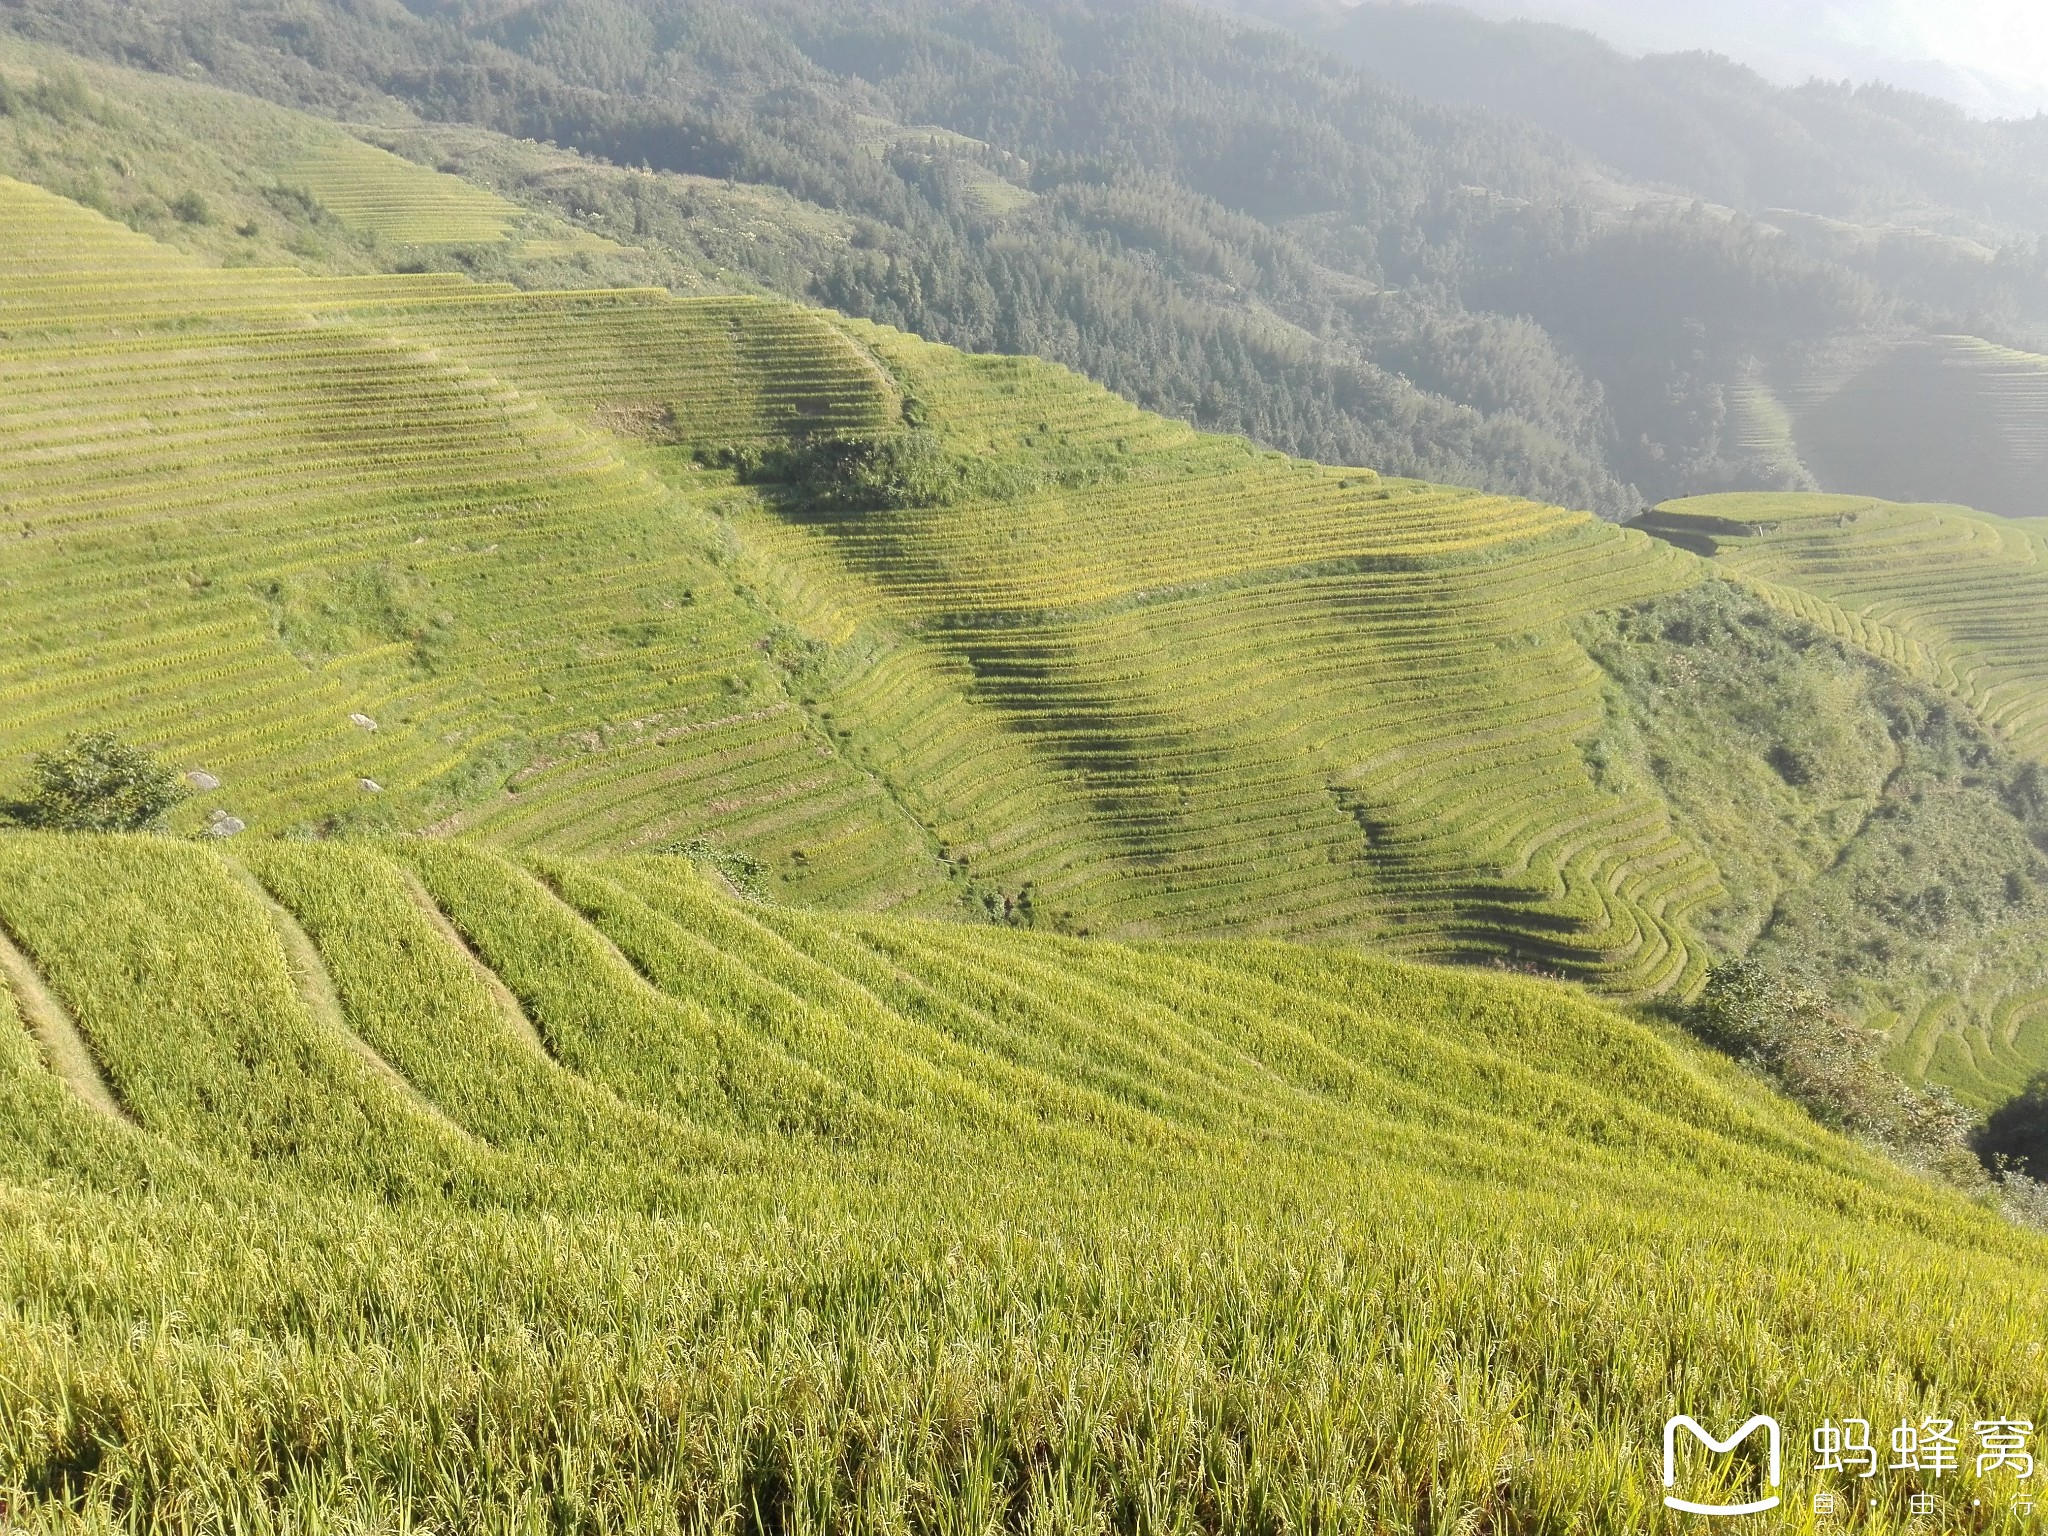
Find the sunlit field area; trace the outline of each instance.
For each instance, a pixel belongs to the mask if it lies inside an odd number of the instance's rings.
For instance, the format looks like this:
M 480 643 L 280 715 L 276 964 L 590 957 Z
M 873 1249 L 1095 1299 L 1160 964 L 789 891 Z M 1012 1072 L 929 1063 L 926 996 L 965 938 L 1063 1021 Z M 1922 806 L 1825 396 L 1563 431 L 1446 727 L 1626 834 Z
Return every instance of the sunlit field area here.
M 738 902 L 674 859 L 517 861 L 454 844 L 240 845 L 227 854 L 166 840 L 15 835 L 0 841 L 0 909 L 20 1022 L 5 1056 L 6 1481 L 33 1529 L 132 1519 L 200 1526 L 482 1529 L 1457 1529 L 1472 1522 L 1627 1532 L 1665 1519 L 1649 1469 L 1672 1396 L 1730 1421 L 1763 1401 L 1791 1422 L 1843 1413 L 2006 1417 L 2038 1401 L 2042 1242 L 1826 1133 L 1701 1051 L 1550 985 L 1371 961 L 1340 949 L 1240 942 L 1137 946 L 902 919 L 811 914 Z M 1914 1477 L 1886 1477 L 1871 1528 L 1903 1524 Z M 37 1062 L 34 1039 L 83 1041 L 65 1080 Z
M 288 26 L 257 6 L 0 7 L 0 1532 L 275 1533 L 1636 1536 L 1706 1530 L 1700 1502 L 1755 1505 L 1731 1532 L 2027 1532 L 2048 1375 L 2048 546 L 2026 513 L 2048 365 L 2023 347 L 2039 244 L 1987 245 L 2029 162 L 2008 144 L 1939 237 L 1900 233 L 1933 194 L 1807 121 L 1869 229 L 1626 184 L 1565 136 L 1396 96 L 1301 40 L 1179 8 L 875 6 L 568 1 L 542 9 L 302 6 Z M 1923 504 L 1811 488 L 1941 468 L 1911 443 L 1933 430 L 1983 463 Z M 1933 329 L 1951 283 L 2006 341 Z M 1927 158 L 1963 177 L 1962 130 L 1921 111 Z M 1779 1439 L 1720 1443 L 1761 1414 Z

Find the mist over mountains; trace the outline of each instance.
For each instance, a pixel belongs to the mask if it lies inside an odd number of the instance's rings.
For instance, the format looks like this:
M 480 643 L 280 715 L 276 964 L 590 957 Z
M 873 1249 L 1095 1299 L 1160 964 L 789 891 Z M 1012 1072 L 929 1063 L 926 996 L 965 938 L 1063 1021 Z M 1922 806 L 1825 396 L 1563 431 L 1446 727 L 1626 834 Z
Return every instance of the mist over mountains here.
M 1797 85 L 1813 79 L 1861 84 L 1879 82 L 1945 99 L 1980 117 L 2025 117 L 2048 107 L 2048 14 L 2022 0 L 1859 0 L 1852 4 L 1805 0 L 1782 3 L 1746 0 L 1703 7 L 1680 0 L 1467 0 L 1465 10 L 1492 19 L 1556 23 L 1590 32 L 1612 46 L 1634 54 L 1709 51 L 1730 57 L 1779 85 Z M 1336 15 L 1356 7 L 1361 0 L 1240 0 L 1239 9 L 1284 19 Z M 1387 0 L 1364 0 L 1371 8 L 1383 8 Z
M 1271 7 L 1300 37 L 1427 99 L 1499 113 L 1550 130 L 1627 181 L 1753 211 L 1775 206 L 1855 220 L 1878 220 L 1994 239 L 2002 232 L 2039 233 L 2048 216 L 2048 129 L 2032 122 L 1978 122 L 1953 104 L 1886 84 L 1813 81 L 1786 87 L 1723 55 L 1698 52 L 1632 57 L 1584 30 L 1527 20 L 1493 21 L 1459 5 L 1370 3 L 1351 6 Z

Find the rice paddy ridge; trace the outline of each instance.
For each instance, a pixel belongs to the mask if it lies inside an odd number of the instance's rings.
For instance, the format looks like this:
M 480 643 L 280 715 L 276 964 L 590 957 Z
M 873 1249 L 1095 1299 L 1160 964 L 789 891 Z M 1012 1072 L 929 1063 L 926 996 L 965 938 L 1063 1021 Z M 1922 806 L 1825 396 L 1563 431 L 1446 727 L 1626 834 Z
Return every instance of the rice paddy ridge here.
M 525 211 L 486 189 L 415 164 L 377 146 L 353 140 L 340 140 L 299 158 L 283 168 L 286 181 L 301 186 L 345 225 L 397 244 L 495 244 L 503 242 Z
M 0 618 L 12 640 L 0 670 L 6 751 L 16 756 L 90 722 L 137 733 L 227 783 L 198 806 L 276 828 L 369 805 L 364 780 L 418 808 L 432 805 L 451 776 L 643 748 L 637 762 L 692 791 L 599 818 L 598 839 L 802 834 L 820 883 L 858 898 L 904 899 L 942 880 L 918 830 L 795 709 L 760 650 L 769 622 L 724 576 L 718 530 L 625 456 L 621 442 L 416 335 L 350 320 L 351 305 L 438 312 L 451 287 L 445 278 L 358 280 L 208 271 L 49 194 L 10 183 L 7 251 L 47 266 L 51 231 L 93 257 L 49 279 L 0 352 L 0 452 L 8 464 Z M 690 427 L 701 438 L 764 439 L 819 398 L 848 403 L 849 421 L 886 417 L 897 407 L 847 338 L 801 311 L 744 299 L 680 306 L 647 293 L 605 296 L 595 306 L 637 311 L 678 396 L 696 379 L 712 405 Z M 613 354 L 635 377 L 608 385 L 592 354 L 574 358 L 579 414 L 650 384 L 653 367 L 619 343 Z M 464 289 L 500 305 L 499 319 L 591 308 L 583 298 Z M 778 407 L 774 379 L 805 376 L 808 365 L 776 366 L 785 348 L 826 362 L 810 393 Z M 547 802 L 552 782 L 536 773 L 514 784 L 529 808 Z M 94 297 L 86 325 L 66 307 L 66 283 Z M 459 329 L 488 332 L 492 316 L 469 305 Z
M 317 1517 L 508 1530 L 535 1516 L 534 1480 L 593 1522 L 713 1529 L 739 1508 L 778 1530 L 1000 1517 L 1028 1528 L 1073 1529 L 1141 1498 L 1162 1517 L 1451 1529 L 1458 1520 L 1576 1521 L 1589 1531 L 1666 1530 L 1653 1447 L 1674 1390 L 1709 1419 L 1756 1402 L 1801 1425 L 1852 1399 L 1873 1414 L 2027 1415 L 2048 1390 L 2033 1336 L 2045 1289 L 2042 1243 L 1824 1131 L 1737 1071 L 1565 988 L 1288 943 L 1130 944 L 735 901 L 677 859 L 515 859 L 450 841 L 296 846 L 0 833 L 0 921 L 74 1019 L 136 1125 L 94 1114 L 47 1068 L 0 987 L 0 1101 L 42 1109 L 0 1121 L 0 1294 L 8 1298 L 0 1489 L 17 1515 L 75 1521 L 119 1510 L 271 1529 Z M 462 1135 L 453 1138 L 313 1025 L 244 868 L 295 915 L 335 983 L 343 1021 Z M 476 964 L 492 967 L 541 1031 L 543 1049 L 504 1026 Z M 1872 1483 L 1871 1530 L 1906 1529 L 1913 1481 Z M 1510 1399 L 1479 1389 L 1507 1372 L 1526 1386 Z M 414 880 L 458 935 L 426 919 Z
M 583 1138 L 504 1134 L 521 1097 L 535 1104 L 583 1095 L 583 1073 L 657 1118 L 712 1130 L 803 1130 L 805 1096 L 840 1137 L 942 1136 L 921 1072 L 957 1095 L 973 1080 L 1013 1087 L 1004 1051 L 1087 1065 L 1077 1081 L 1154 1117 L 1142 1146 L 1224 1124 L 1217 1107 L 1240 1100 L 1244 1125 L 1292 1106 L 1298 1136 L 1318 1131 L 1312 1085 L 1350 1084 L 1383 1108 L 1454 1123 L 1477 1114 L 1486 1134 L 1601 1165 L 1612 1155 L 1516 1120 L 1515 1095 L 1537 1090 L 1533 1066 L 1469 1060 L 1470 1046 L 1425 1045 L 1394 1016 L 1346 1018 L 1355 1061 L 1263 1016 L 1251 1003 L 1274 987 L 1229 970 L 1230 949 L 1175 962 L 1180 981 L 1127 989 L 1084 981 L 1076 962 L 1143 972 L 1145 952 L 1085 941 L 1029 940 L 957 925 L 748 910 L 711 890 L 685 861 L 517 863 L 457 846 L 253 847 L 252 869 L 297 915 L 337 978 L 346 1018 L 448 1122 L 533 1156 L 568 1158 Z M 438 1122 L 405 1115 L 405 1103 L 334 1046 L 316 1047 L 307 1010 L 295 1004 L 283 942 L 226 857 L 185 841 L 17 835 L 0 840 L 9 877 L 0 916 L 79 1025 L 118 1096 L 145 1127 L 207 1152 L 273 1158 L 285 1128 L 305 1125 L 307 1095 L 326 1095 L 388 1129 L 353 1155 L 346 1140 L 303 1142 L 284 1159 L 313 1181 L 386 1180 L 387 1160 L 432 1155 Z M 553 993 L 590 987 L 594 955 L 631 956 L 614 980 L 656 1004 L 649 1026 L 604 1010 L 582 1011 L 573 1028 L 610 1037 L 601 1048 L 573 1043 L 570 1020 L 547 1037 L 559 1070 L 513 1086 L 534 1058 L 482 1015 L 481 988 L 400 893 L 409 867 L 480 955 L 550 1018 Z M 1702 1105 L 1682 1080 L 1628 1089 L 1690 1125 L 1718 1124 L 1734 1143 L 1715 1154 L 1741 1168 L 1756 1148 L 1823 1154 L 1818 1167 L 1859 1180 L 1879 1166 L 1788 1118 Z M 882 1029 L 806 1012 L 785 968 L 795 962 L 860 1000 Z M 834 947 L 868 952 L 921 998 L 909 1015 L 863 985 Z M 210 1042 L 235 1052 L 258 1091 L 227 1100 L 198 1087 L 227 1061 Z M 971 1134 L 1019 1130 L 999 1096 L 967 1091 Z M 506 934 L 535 932 L 518 911 L 535 902 L 572 936 L 507 950 Z M 922 1106 L 921 1125 L 861 1112 L 879 1094 Z M 1638 1075 L 1657 1054 L 1645 1034 L 1610 1069 Z M 1633 1026 L 1582 1003 L 1583 1025 L 1626 1036 Z M 667 1065 L 635 1076 L 605 1062 L 638 1052 Z M 1656 1145 L 1668 1139 L 1653 1115 L 1636 1127 Z M 1583 1091 L 1560 1079 L 1542 1090 L 1570 1100 Z M 1411 1069 L 1432 1093 L 1398 1092 Z M 554 1103 L 573 1127 L 592 1112 Z M 162 957 L 151 969 L 130 964 L 130 951 Z M 1569 1057 L 1584 1066 L 1601 1056 L 1588 1044 Z M 1317 966 L 1344 965 L 1335 954 L 1309 950 Z M 1248 1058 L 1244 1042 L 1265 1035 L 1266 1049 Z M 1366 966 L 1383 984 L 1398 970 Z
M 1571 970 L 1627 991 L 1686 984 L 1700 961 L 1682 936 L 1684 912 L 1719 888 L 1713 868 L 1673 833 L 1659 805 L 1595 792 L 1573 741 L 1600 721 L 1599 676 L 1565 631 L 1570 617 L 1696 580 L 1686 557 L 1580 514 L 1285 460 L 1146 416 L 1095 386 L 1029 360 L 963 357 L 872 326 L 851 327 L 903 382 L 928 428 L 959 451 L 1009 460 L 1043 489 L 941 508 L 822 517 L 802 507 L 751 512 L 737 524 L 766 584 L 836 653 L 826 695 L 832 722 L 935 830 L 952 859 L 1009 893 L 1029 886 L 1037 912 L 1070 913 L 1094 931 L 1130 934 L 1245 931 L 1371 938 L 1428 955 L 1513 959 Z
M 1919 1080 L 1942 1084 L 1971 1106 L 1992 1109 L 2022 1091 L 2039 1073 L 2048 1048 L 2048 1000 L 2040 984 L 2040 933 L 1987 958 L 1961 989 L 1935 992 L 1906 1014 L 1886 1009 L 1873 1009 L 1867 1022 L 1890 1038 L 1889 1056 L 1896 1069 Z
M 659 290 L 530 293 L 516 297 L 486 289 L 426 293 L 412 303 L 352 305 L 354 295 L 344 287 L 333 302 L 367 321 L 425 339 L 533 394 L 622 436 L 693 447 L 774 442 L 796 432 L 873 433 L 901 427 L 901 405 L 890 378 L 859 346 L 813 311 L 740 296 L 673 300 Z

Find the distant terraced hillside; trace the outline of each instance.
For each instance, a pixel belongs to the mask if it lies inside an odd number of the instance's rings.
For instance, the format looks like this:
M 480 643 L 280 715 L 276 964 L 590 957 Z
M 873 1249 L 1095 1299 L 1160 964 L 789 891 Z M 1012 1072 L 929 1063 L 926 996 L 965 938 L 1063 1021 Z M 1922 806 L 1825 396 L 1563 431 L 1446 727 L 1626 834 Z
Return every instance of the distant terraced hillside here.
M 1808 1122 L 1744 1075 L 1556 985 L 1387 964 L 1338 948 L 1234 942 L 1140 946 L 733 901 L 673 859 L 511 861 L 459 842 L 333 845 L 0 835 L 0 1341 L 0 1484 L 14 1513 L 62 1527 L 114 1507 L 135 1523 L 519 1531 L 569 1512 L 593 1529 L 1098 1529 L 1141 1503 L 1161 1528 L 1575 1528 L 1598 1533 L 1664 1531 L 1656 1429 L 1677 1403 L 1716 1423 L 1759 1403 L 1802 1429 L 1852 1401 L 1869 1415 L 2025 1413 L 2041 1392 L 2042 1243 Z M 1870 1531 L 1905 1530 L 1919 1478 L 1888 1473 L 1856 1487 Z M 2016 1484 L 1966 1467 L 1942 1491 L 2008 1502 Z M 1807 1501 L 1825 1479 L 1787 1457 L 1787 1497 Z
M 374 145 L 342 140 L 287 163 L 286 175 L 347 225 L 398 244 L 493 244 L 503 241 L 523 211 L 496 195 L 404 160 Z
M 422 825 L 561 852 L 705 840 L 742 849 L 794 895 L 869 903 L 978 901 L 1097 931 L 1367 935 L 1419 954 L 1517 957 L 1652 991 L 1697 968 L 1678 921 L 1716 882 L 1651 801 L 1596 792 L 1574 743 L 1599 720 L 1598 676 L 1566 631 L 1569 618 L 1693 580 L 1684 556 L 1580 514 L 1293 462 L 1148 416 L 1057 368 L 963 355 L 779 305 L 629 293 L 522 294 L 433 277 L 334 280 L 200 267 L 35 189 L 5 187 L 6 504 L 7 752 L 12 761 L 84 724 L 113 724 L 226 781 L 192 813 L 226 811 L 258 828 Z M 796 493 L 703 468 L 705 452 L 843 433 L 902 433 L 905 417 L 984 479 L 941 506 L 826 516 Z
M 1972 1102 L 1988 1106 L 2017 1090 L 2048 1061 L 2048 914 L 2042 910 L 2041 766 L 2048 756 L 2048 543 L 2038 526 L 1950 505 L 1908 505 L 1828 495 L 1739 495 L 1689 499 L 1660 506 L 1637 525 L 1703 554 L 1774 606 L 1877 656 L 1968 709 L 1952 722 L 1895 722 L 1933 745 L 1920 769 L 1903 760 L 1878 796 L 1858 809 L 1863 829 L 1809 885 L 1787 894 L 1764 933 L 1762 951 L 1822 965 L 1893 1039 L 1893 1062 L 1908 1074 L 1945 1081 Z
M 1896 504 L 1865 497 L 1755 494 L 1701 497 L 1665 503 L 1634 526 L 1706 555 L 1806 619 L 1955 694 L 2027 754 L 2048 762 L 2048 539 L 2032 522 L 2006 519 L 1954 504 Z
M 1907 501 L 1954 501 L 2010 517 L 2048 517 L 2048 359 L 1965 336 L 1940 336 L 1902 348 L 1802 413 L 1799 434 L 1803 454 L 1825 486 Z
M 1729 438 L 1736 455 L 1782 484 L 1905 501 L 1961 503 L 2008 517 L 2048 517 L 2048 359 L 1969 336 L 1939 335 L 1895 345 L 1858 348 L 1852 360 L 1791 371 L 1774 383 L 1751 376 L 1729 392 Z
M 817 624 L 864 664 L 838 683 L 875 762 L 910 793 L 946 843 L 1009 890 L 1031 882 L 1039 909 L 1070 909 L 1115 932 L 1258 930 L 1367 936 L 1424 953 L 1516 956 L 1602 975 L 1624 988 L 1671 985 L 1690 962 L 1675 919 L 1713 888 L 1713 871 L 1672 835 L 1657 805 L 1596 794 L 1573 741 L 1599 720 L 1597 676 L 1564 627 L 1569 616 L 1690 581 L 1690 566 L 1590 516 L 1290 461 L 1169 425 L 1036 364 L 965 356 L 864 328 L 856 330 L 930 411 L 936 432 L 963 454 L 997 456 L 1051 446 L 1079 480 L 980 505 L 843 518 L 756 513 L 747 535 L 797 573 L 797 590 L 833 594 Z

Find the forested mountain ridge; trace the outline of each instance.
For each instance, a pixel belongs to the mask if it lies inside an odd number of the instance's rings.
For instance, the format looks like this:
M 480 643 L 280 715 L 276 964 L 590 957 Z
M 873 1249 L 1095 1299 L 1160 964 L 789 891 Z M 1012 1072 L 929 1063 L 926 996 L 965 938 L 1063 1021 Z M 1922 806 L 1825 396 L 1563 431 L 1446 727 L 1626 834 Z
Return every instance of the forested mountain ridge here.
M 494 184 L 516 200 L 580 217 L 612 238 L 652 247 L 696 240 L 679 174 L 780 189 L 845 228 L 844 240 L 801 252 L 730 250 L 730 276 L 976 350 L 1034 352 L 1079 368 L 1146 406 L 1328 462 L 1364 462 L 1626 517 L 1648 496 L 1805 483 L 1743 428 L 1735 395 L 1756 372 L 1994 312 L 2021 319 L 2040 283 L 2024 249 L 1910 282 L 1836 248 L 1861 238 L 1829 228 L 1819 240 L 1630 185 L 1552 132 L 1473 110 L 1430 105 L 1318 49 L 1192 9 L 1141 3 L 750 3 L 321 6 L 281 16 L 248 0 L 184 0 L 139 16 L 123 5 L 11 0 L 0 16 L 16 34 L 357 119 L 426 119 L 412 154 L 459 165 L 445 138 L 461 123 L 558 143 L 645 176 L 612 180 L 521 171 Z

